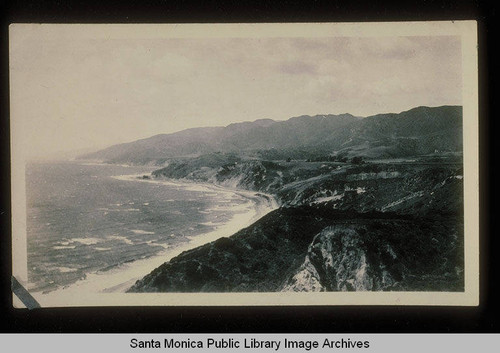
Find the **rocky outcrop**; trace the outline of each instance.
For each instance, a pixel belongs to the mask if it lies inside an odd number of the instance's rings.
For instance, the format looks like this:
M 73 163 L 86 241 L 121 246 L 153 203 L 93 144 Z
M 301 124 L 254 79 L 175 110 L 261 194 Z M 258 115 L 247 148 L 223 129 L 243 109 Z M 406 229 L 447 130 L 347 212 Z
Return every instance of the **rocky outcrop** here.
M 304 263 L 299 270 L 287 283 L 282 290 L 287 291 L 358 291 L 391 290 L 396 282 L 388 270 L 388 265 L 382 261 L 375 263 L 368 260 L 361 233 L 366 232 L 366 228 L 357 229 L 343 225 L 326 228 L 315 237 L 308 250 Z M 398 258 L 389 244 L 384 244 L 377 251 L 385 258 L 393 262 Z M 400 277 L 401 273 L 396 275 Z

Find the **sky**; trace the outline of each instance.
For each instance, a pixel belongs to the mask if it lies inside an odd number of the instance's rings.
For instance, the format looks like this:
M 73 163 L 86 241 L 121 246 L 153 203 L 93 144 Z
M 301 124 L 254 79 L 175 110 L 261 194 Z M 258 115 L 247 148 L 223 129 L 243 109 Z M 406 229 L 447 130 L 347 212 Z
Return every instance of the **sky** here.
M 34 30 L 12 40 L 10 54 L 11 118 L 19 122 L 27 153 L 31 157 L 49 156 L 66 151 L 92 151 L 115 144 L 200 126 L 224 126 L 234 122 L 267 118 L 282 120 L 301 115 L 350 113 L 357 116 L 367 116 L 380 113 L 404 111 L 419 106 L 462 105 L 461 37 L 454 36 L 278 38 L 112 38 L 73 37 L 67 33 L 57 33 L 45 36 Z

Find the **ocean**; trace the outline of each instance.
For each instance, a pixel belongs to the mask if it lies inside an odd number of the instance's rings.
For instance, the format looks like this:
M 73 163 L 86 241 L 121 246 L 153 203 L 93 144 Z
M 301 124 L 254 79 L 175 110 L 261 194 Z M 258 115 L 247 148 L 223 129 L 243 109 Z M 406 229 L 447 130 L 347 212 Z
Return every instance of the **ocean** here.
M 252 192 L 226 189 L 212 185 L 153 179 L 144 176 L 150 174 L 154 168 L 71 162 L 31 163 L 26 166 L 27 220 L 27 251 L 29 290 L 33 292 L 48 293 L 76 288 L 92 292 L 105 292 L 124 291 L 137 280 L 164 262 L 185 250 L 233 233 L 254 221 L 277 206 L 272 198 L 262 197 Z

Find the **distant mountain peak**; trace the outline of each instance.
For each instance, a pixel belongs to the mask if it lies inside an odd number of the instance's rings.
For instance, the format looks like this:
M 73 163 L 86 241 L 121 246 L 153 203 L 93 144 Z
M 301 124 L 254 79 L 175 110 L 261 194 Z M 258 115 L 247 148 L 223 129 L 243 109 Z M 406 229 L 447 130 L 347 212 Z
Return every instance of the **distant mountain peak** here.
M 452 109 L 453 110 L 462 110 L 462 106 L 456 105 L 444 105 L 440 106 L 433 107 L 425 106 L 418 106 L 402 112 L 400 114 L 412 112 L 433 111 L 444 111 Z
M 260 126 L 268 126 L 273 124 L 277 122 L 276 121 L 272 119 L 266 118 L 268 119 L 258 119 L 254 121 L 254 123 L 259 125 Z

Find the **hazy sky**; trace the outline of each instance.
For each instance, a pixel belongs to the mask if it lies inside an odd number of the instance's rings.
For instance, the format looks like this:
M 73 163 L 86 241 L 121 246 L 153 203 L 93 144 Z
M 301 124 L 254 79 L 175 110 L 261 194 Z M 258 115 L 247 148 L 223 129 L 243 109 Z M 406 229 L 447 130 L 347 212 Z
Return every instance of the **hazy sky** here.
M 446 36 L 436 37 L 320 38 L 313 39 L 291 38 L 133 39 L 97 39 L 73 38 L 69 35 L 45 37 L 32 32 L 11 44 L 11 77 L 13 104 L 12 118 L 24 122 L 23 134 L 26 138 L 29 155 L 46 155 L 59 151 L 101 147 L 192 127 L 224 125 L 234 122 L 268 118 L 281 120 L 300 115 L 349 113 L 364 116 L 386 112 L 399 112 L 421 105 L 433 106 L 462 104 L 461 49 L 459 37 Z

